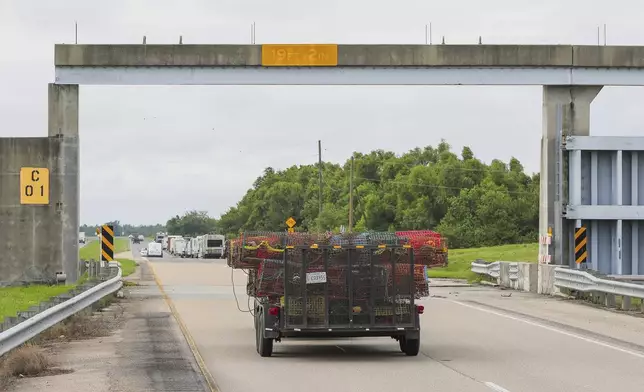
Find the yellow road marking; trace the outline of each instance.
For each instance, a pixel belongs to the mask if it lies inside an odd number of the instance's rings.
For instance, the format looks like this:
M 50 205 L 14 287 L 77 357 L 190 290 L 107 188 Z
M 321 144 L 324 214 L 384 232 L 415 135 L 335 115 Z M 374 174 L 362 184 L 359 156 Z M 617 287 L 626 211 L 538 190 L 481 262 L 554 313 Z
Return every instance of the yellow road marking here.
M 202 373 L 211 392 L 220 392 L 220 391 L 212 375 L 209 371 L 199 351 L 193 338 L 184 323 L 173 302 L 165 291 L 161 282 L 157 275 L 151 262 L 148 259 L 148 264 L 152 272 L 155 282 L 159 288 L 162 296 L 168 305 L 184 336 L 197 363 L 199 368 Z

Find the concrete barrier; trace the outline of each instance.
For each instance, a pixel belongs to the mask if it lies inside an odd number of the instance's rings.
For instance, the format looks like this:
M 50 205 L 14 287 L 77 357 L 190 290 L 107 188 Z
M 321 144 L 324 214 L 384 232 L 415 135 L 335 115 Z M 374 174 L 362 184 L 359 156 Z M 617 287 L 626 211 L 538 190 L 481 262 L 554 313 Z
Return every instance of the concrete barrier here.
M 479 273 L 484 277 L 486 281 L 491 281 L 502 287 L 512 288 L 516 290 L 530 292 L 547 295 L 558 295 L 562 293 L 554 284 L 554 271 L 557 266 L 553 265 L 519 262 L 499 261 L 489 265 L 498 265 L 498 269 L 490 267 L 487 270 L 482 268 L 478 262 L 474 262 L 472 268 L 473 272 Z M 498 270 L 498 276 L 495 275 Z

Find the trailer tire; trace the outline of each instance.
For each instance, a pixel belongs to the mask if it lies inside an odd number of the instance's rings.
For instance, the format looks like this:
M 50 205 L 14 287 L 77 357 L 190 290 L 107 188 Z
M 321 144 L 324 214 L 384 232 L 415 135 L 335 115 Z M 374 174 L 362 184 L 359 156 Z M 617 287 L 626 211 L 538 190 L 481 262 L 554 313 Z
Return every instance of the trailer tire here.
M 405 353 L 408 356 L 417 356 L 419 352 L 420 344 L 420 338 L 412 339 L 404 338 L 404 337 L 399 340 L 401 351 Z
M 272 355 L 273 347 L 273 339 L 264 337 L 265 326 L 265 322 L 263 313 L 259 313 L 259 318 L 258 327 L 256 331 L 257 350 L 261 357 L 269 357 Z

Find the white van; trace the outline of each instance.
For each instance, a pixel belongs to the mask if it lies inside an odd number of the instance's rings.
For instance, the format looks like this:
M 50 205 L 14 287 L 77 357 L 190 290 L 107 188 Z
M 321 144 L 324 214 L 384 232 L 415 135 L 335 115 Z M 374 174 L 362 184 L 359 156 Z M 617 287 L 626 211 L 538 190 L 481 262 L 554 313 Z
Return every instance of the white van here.
M 155 242 L 150 242 L 148 245 L 147 252 L 147 256 L 150 257 L 163 257 L 163 251 L 162 244 Z

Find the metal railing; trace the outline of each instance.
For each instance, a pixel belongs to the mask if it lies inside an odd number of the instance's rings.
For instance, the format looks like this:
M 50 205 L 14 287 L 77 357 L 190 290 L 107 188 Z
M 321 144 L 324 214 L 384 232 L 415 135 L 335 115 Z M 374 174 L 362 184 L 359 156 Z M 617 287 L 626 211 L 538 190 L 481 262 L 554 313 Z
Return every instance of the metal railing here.
M 565 288 L 582 292 L 596 292 L 621 296 L 639 298 L 644 298 L 644 285 L 616 280 L 605 279 L 599 278 L 587 272 L 565 268 L 555 268 L 555 274 L 554 285 L 561 288 Z
M 471 263 L 471 271 L 475 273 L 484 275 L 488 275 L 493 278 L 500 278 L 500 262 L 496 262 L 488 263 L 482 260 L 478 260 Z
M 573 290 L 583 293 L 598 293 L 624 297 L 626 302 L 622 302 L 628 307 L 628 298 L 637 298 L 644 299 L 644 275 L 624 275 L 600 277 L 586 271 L 553 266 L 550 272 L 540 272 L 544 265 L 540 265 L 532 271 L 540 277 L 533 279 L 538 282 L 536 292 L 546 294 L 560 292 L 556 290 L 565 289 Z M 525 263 L 498 261 L 489 263 L 482 260 L 477 260 L 471 263 L 471 271 L 475 273 L 493 278 L 503 286 L 515 288 L 517 281 L 530 280 L 525 274 L 530 273 L 528 269 L 523 269 L 523 273 L 520 265 Z M 642 310 L 644 311 L 644 301 Z
M 117 269 L 116 275 L 83 292 L 41 312 L 0 333 L 0 356 L 28 341 L 49 328 L 93 304 L 106 296 L 118 291 L 122 286 L 122 271 L 118 263 L 110 263 L 110 267 Z

